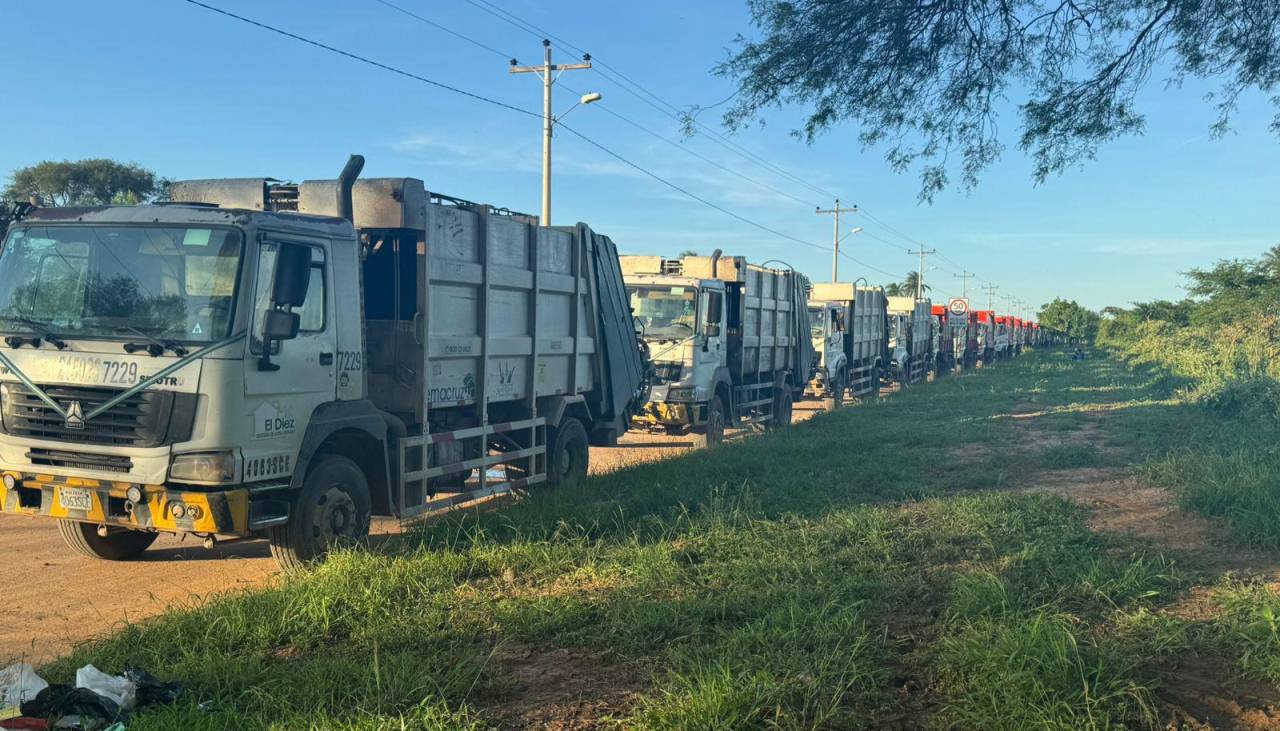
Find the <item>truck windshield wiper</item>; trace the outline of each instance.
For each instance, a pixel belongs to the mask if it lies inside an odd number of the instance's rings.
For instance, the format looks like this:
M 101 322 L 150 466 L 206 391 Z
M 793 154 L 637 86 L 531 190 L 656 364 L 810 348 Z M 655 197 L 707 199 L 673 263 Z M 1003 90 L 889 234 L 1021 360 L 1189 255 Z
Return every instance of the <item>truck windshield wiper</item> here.
M 10 314 L 0 314 L 0 320 L 22 323 L 30 328 L 38 337 L 32 338 L 25 338 L 18 336 L 10 336 L 5 338 L 5 342 L 12 348 L 19 348 L 29 342 L 35 347 L 39 349 L 42 339 L 55 346 L 59 351 L 67 347 L 65 342 L 50 332 L 51 323 L 22 315 Z
M 130 354 L 144 350 L 153 357 L 160 357 L 166 350 L 170 350 L 180 357 L 186 355 L 188 349 L 173 341 L 156 337 L 136 327 L 122 323 L 99 322 L 95 324 L 127 331 L 144 339 L 147 343 L 129 342 L 122 343 L 124 350 Z

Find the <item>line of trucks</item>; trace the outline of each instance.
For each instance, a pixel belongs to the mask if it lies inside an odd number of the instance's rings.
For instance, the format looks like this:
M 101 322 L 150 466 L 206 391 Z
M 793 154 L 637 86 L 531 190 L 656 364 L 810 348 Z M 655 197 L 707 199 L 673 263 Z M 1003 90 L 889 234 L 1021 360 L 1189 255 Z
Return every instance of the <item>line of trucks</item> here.
M 712 446 L 732 431 L 767 430 L 789 426 L 794 400 L 812 398 L 838 409 L 846 400 L 1011 357 L 1042 338 L 1038 325 L 987 311 L 963 311 L 844 282 L 814 283 L 782 262 L 750 263 L 742 256 L 627 256 L 590 226 L 541 227 L 533 217 L 431 192 L 416 178 L 359 179 L 364 159 L 354 155 L 337 179 L 293 183 L 263 178 L 177 181 L 166 204 L 80 208 L 24 207 L 8 224 L 0 266 L 0 512 L 52 518 L 71 550 L 110 561 L 137 557 L 162 533 L 195 534 L 209 547 L 226 538 L 265 537 L 282 567 L 300 566 L 367 536 L 372 515 L 409 518 L 542 483 L 554 485 L 586 476 L 591 445 L 611 446 L 629 428 L 693 434 Z

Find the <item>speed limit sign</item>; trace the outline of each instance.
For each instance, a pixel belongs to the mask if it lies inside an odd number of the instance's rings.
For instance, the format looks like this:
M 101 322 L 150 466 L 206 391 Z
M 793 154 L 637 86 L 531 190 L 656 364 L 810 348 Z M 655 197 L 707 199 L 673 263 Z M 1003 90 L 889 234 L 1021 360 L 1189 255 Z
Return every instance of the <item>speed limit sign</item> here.
M 951 298 L 948 303 L 949 320 L 949 324 L 954 327 L 963 327 L 967 325 L 969 306 L 969 301 L 965 298 Z

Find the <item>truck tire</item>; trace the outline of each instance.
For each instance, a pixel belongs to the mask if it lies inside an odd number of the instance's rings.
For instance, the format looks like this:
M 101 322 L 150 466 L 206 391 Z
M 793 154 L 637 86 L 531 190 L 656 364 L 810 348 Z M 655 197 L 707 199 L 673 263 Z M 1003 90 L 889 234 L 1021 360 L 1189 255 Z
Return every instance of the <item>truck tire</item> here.
M 824 408 L 829 411 L 837 410 L 842 407 L 845 398 L 845 394 L 847 387 L 847 378 L 845 371 L 841 370 L 830 384 L 829 389 L 831 395 L 824 400 Z
M 131 559 L 143 553 L 158 537 L 158 533 L 114 527 L 109 527 L 107 537 L 98 535 L 96 524 L 60 519 L 57 521 L 59 533 L 69 549 L 83 556 L 113 561 L 121 561 Z
M 286 524 L 270 528 L 268 535 L 272 555 L 282 569 L 291 570 L 300 568 L 322 559 L 333 548 L 346 545 L 356 545 L 366 540 L 369 533 L 371 505 L 367 478 L 353 460 L 337 455 L 319 455 L 308 471 Z
M 698 436 L 699 446 L 710 448 L 719 444 L 723 441 L 727 418 L 726 409 L 720 396 L 714 396 L 708 405 L 708 413 L 706 422 L 703 426 L 696 428 L 695 432 Z
M 772 418 L 767 422 L 769 430 L 786 429 L 791 426 L 794 399 L 791 390 L 784 384 L 775 390 L 772 407 Z
M 573 417 L 566 417 L 561 420 L 559 427 L 548 428 L 547 450 L 547 484 L 554 487 L 587 477 L 589 461 L 589 448 L 586 430 L 581 421 Z
M 877 399 L 881 392 L 881 376 L 880 367 L 877 365 L 872 368 L 871 375 L 871 386 L 869 396 L 873 399 Z

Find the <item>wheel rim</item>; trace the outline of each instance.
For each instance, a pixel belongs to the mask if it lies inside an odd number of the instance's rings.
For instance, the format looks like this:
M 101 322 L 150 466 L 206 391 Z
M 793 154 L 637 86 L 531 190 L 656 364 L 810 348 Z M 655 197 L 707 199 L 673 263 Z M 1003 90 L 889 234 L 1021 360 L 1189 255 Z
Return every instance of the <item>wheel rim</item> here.
M 318 549 L 322 551 L 339 544 L 353 542 L 358 535 L 358 511 L 354 500 L 347 491 L 335 485 L 323 493 L 318 497 L 312 523 L 312 536 Z

